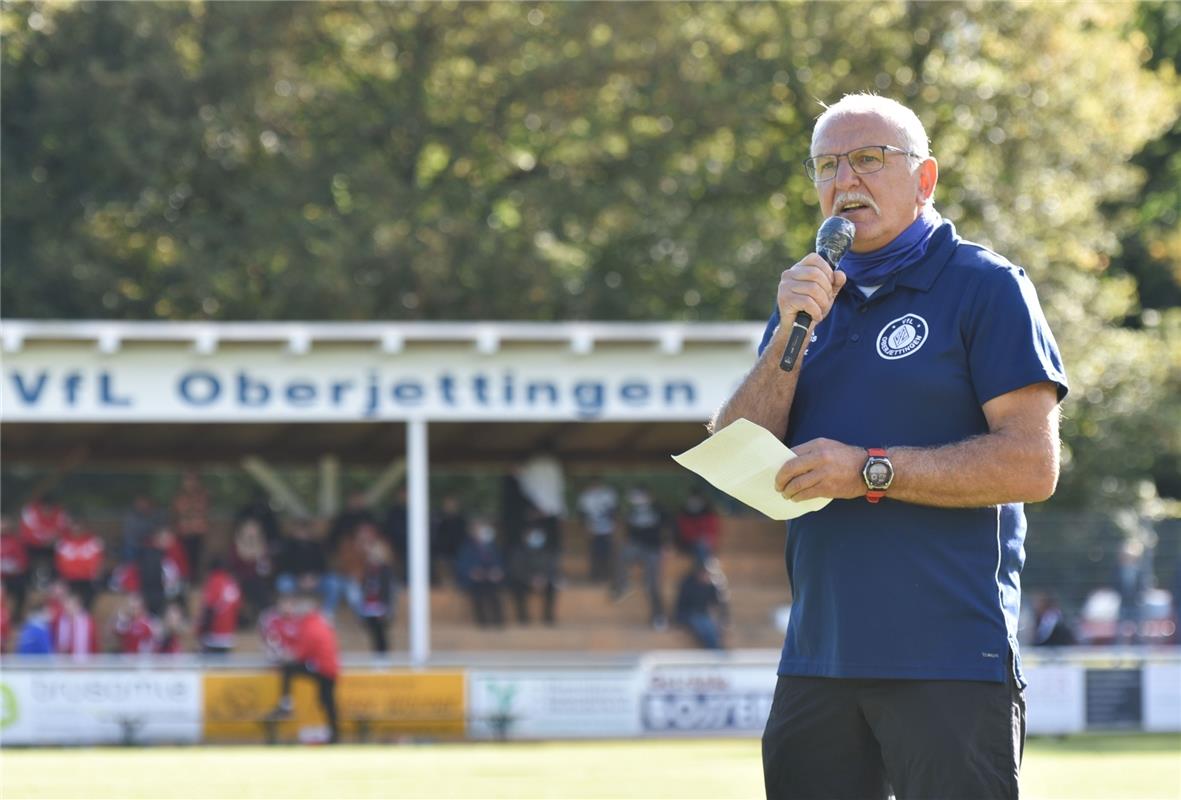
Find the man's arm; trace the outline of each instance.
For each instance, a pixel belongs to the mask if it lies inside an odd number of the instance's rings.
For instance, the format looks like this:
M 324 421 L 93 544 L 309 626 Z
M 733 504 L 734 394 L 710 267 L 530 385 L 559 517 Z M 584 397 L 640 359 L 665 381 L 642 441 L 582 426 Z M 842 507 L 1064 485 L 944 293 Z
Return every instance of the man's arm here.
M 812 317 L 813 325 L 808 334 L 828 313 L 837 294 L 844 285 L 847 278 L 843 272 L 835 271 L 819 255 L 812 253 L 782 273 L 777 293 L 777 302 L 781 322 L 755 365 L 729 399 L 720 407 L 707 427 L 712 435 L 739 418 L 745 418 L 767 429 L 781 439 L 785 436 L 790 411 L 802 364 L 791 372 L 784 372 L 778 365 L 788 339 L 792 324 L 798 312 L 805 311 Z
M 890 447 L 888 451 L 895 470 L 895 478 L 886 497 L 915 504 L 944 507 L 979 507 L 1014 502 L 1039 502 L 1048 498 L 1056 487 L 1059 470 L 1059 410 L 1056 384 L 1046 381 L 1009 392 L 984 403 L 983 410 L 989 426 L 989 433 L 934 448 Z M 865 449 L 826 439 L 815 439 L 793 448 L 799 457 L 785 463 L 776 476 L 776 486 L 785 496 L 798 501 L 817 497 L 850 498 L 863 497 L 867 491 L 861 474 L 866 458 Z

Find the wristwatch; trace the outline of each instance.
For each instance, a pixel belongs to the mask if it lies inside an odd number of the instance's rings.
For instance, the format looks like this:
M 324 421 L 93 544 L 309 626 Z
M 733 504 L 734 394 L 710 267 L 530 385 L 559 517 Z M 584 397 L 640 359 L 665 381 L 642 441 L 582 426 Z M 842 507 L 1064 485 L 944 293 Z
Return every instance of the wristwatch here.
M 894 478 L 894 469 L 885 449 L 879 448 L 871 448 L 867 450 L 868 456 L 863 469 L 863 476 L 867 489 L 866 499 L 871 503 L 877 503 L 884 497 Z

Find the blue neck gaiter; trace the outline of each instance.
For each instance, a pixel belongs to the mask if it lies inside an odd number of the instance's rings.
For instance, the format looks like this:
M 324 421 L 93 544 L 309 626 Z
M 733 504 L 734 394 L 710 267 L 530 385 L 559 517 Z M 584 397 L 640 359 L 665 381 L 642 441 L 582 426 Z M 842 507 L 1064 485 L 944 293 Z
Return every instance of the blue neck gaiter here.
M 840 267 L 854 283 L 863 286 L 880 286 L 889 276 L 922 258 L 933 234 L 941 221 L 940 214 L 927 206 L 915 221 L 893 240 L 882 248 L 864 253 L 848 251 L 840 262 Z

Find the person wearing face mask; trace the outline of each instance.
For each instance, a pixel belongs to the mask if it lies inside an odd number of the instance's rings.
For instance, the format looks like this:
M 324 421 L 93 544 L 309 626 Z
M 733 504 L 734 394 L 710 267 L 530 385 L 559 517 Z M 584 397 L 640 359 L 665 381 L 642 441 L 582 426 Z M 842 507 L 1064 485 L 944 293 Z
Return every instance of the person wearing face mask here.
M 698 487 L 691 487 L 676 519 L 678 550 L 696 559 L 705 560 L 717 554 L 722 522 L 703 490 Z
M 477 518 L 469 524 L 467 538 L 460 546 L 455 565 L 455 574 L 459 585 L 470 597 L 474 619 L 478 627 L 503 626 L 504 619 L 500 593 L 505 577 L 503 556 L 496 542 L 496 531 L 487 521 Z
M 541 512 L 531 509 L 526 512 L 526 519 L 520 543 L 509 557 L 509 574 L 518 620 L 522 624 L 528 624 L 530 620 L 528 601 L 532 594 L 542 595 L 542 617 L 547 626 L 556 624 L 556 602 L 559 580 L 559 568 L 557 540 L 550 521 Z
M 770 798 L 899 797 L 1016 798 L 1024 734 L 1024 685 L 1016 639 L 1026 524 L 1022 503 L 1043 501 L 1055 491 L 1059 465 L 1059 405 L 1069 389 L 1061 357 L 1026 271 L 981 245 L 964 240 L 933 205 L 939 171 L 919 116 L 894 100 L 864 94 L 847 96 L 819 116 L 804 169 L 814 185 L 823 217 L 840 216 L 853 223 L 856 235 L 837 272 L 815 252 L 783 271 L 757 362 L 710 423 L 714 432 L 743 417 L 779 436 L 797 455 L 779 469 L 774 486 L 788 499 L 834 498 L 827 506 L 790 522 L 785 561 L 794 599 L 763 743 L 764 786 Z M 809 315 L 807 349 L 790 370 L 779 363 L 800 312 Z
M 633 488 L 627 493 L 625 515 L 626 538 L 622 548 L 613 594 L 616 600 L 622 599 L 629 591 L 630 573 L 637 563 L 642 567 L 646 591 L 648 596 L 650 623 L 655 630 L 662 631 L 667 629 L 668 624 L 663 597 L 662 582 L 663 554 L 669 522 L 664 512 L 655 502 L 646 486 L 641 485 Z

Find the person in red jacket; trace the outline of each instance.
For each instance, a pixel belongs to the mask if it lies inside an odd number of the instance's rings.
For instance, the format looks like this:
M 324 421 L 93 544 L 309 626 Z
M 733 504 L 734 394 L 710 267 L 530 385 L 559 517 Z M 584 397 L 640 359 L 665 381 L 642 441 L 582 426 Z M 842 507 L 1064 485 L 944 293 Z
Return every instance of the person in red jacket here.
M 104 559 L 104 544 L 94 533 L 75 522 L 57 542 L 55 548 L 55 564 L 57 573 L 60 579 L 66 582 L 71 592 L 76 593 L 84 608 L 89 611 L 92 607 Z
M 93 618 L 77 594 L 71 592 L 66 594 L 62 610 L 52 621 L 51 633 L 56 653 L 70 656 L 76 660 L 84 660 L 99 652 L 97 627 Z
M 158 632 L 156 623 L 146 612 L 142 597 L 136 593 L 127 595 L 124 607 L 117 613 L 114 625 L 114 630 L 119 642 L 119 652 L 126 654 L 142 654 L 155 652 Z
M 27 588 L 28 560 L 27 550 L 18 530 L 10 517 L 0 517 L 0 578 L 10 606 L 10 620 L 22 619 Z
M 296 614 L 300 622 L 291 648 L 290 659 L 281 665 L 281 695 L 278 704 L 266 717 L 272 720 L 288 719 L 292 714 L 291 681 L 297 675 L 309 676 L 317 683 L 319 703 L 327 718 L 331 744 L 340 740 L 335 695 L 335 685 L 340 672 L 338 641 L 334 629 L 318 608 L 318 597 L 313 593 L 300 593 L 296 601 Z
M 699 487 L 691 487 L 676 520 L 678 549 L 695 559 L 702 560 L 717 555 L 721 529 L 721 520 L 704 492 Z
M 202 593 L 202 607 L 198 628 L 199 639 L 204 653 L 224 655 L 233 650 L 242 604 L 242 595 L 239 585 L 220 557 L 215 557 L 210 561 Z
M 57 541 L 71 526 L 70 518 L 64 509 L 56 504 L 51 496 L 47 495 L 41 498 L 34 498 L 21 510 L 20 525 L 20 533 L 29 557 L 29 574 L 39 587 L 51 580 L 54 566 L 54 548 Z

